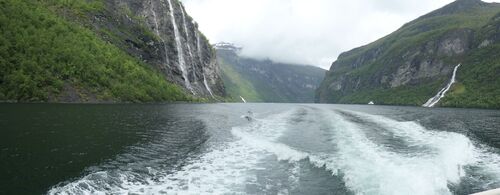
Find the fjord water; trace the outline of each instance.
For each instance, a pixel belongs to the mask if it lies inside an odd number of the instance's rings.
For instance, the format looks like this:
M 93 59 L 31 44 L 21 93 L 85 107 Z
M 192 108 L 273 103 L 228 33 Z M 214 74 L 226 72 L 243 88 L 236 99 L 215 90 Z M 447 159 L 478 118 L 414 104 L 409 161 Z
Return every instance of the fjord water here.
M 376 106 L 285 104 L 184 104 L 162 105 L 90 105 L 36 104 L 0 104 L 0 180 L 0 194 L 237 194 L 464 194 L 500 187 L 500 111 L 487 110 Z M 249 121 L 241 117 L 251 110 L 255 120 Z

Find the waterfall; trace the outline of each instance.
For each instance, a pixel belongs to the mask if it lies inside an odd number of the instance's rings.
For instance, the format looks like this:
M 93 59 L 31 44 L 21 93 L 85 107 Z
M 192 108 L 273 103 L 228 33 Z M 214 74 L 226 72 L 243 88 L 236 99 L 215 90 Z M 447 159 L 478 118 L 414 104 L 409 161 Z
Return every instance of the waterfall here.
M 203 82 L 205 86 L 205 87 L 212 97 L 213 98 L 215 98 L 212 91 L 209 86 L 207 81 L 206 78 L 205 74 L 203 72 Z
M 199 59 L 201 66 L 202 64 L 202 68 L 203 82 L 205 87 L 212 97 L 213 99 L 214 97 L 213 93 L 212 91 L 208 84 L 207 80 L 206 79 L 204 66 L 202 58 L 201 44 L 200 39 L 199 32 L 197 31 L 195 31 L 197 50 L 198 59 Z
M 168 56 L 167 47 L 165 41 L 161 36 L 159 30 L 159 26 L 157 17 L 156 13 L 153 9 L 152 1 L 150 1 L 150 10 L 153 16 L 153 18 L 155 25 L 155 32 L 157 36 L 158 36 L 162 43 L 164 48 L 165 56 L 165 65 L 167 65 L 169 64 L 169 60 Z
M 181 70 L 183 78 L 184 79 L 186 88 L 191 91 L 192 94 L 195 95 L 195 93 L 192 87 L 188 77 L 188 73 L 186 69 L 186 63 L 184 57 L 184 51 L 183 51 L 181 39 L 178 27 L 176 22 L 173 4 L 172 5 L 172 0 L 168 0 L 170 11 L 170 17 L 174 29 L 174 33 L 177 50 L 179 65 L 179 67 Z
M 241 95 L 240 98 L 242 101 L 242 102 L 247 103 L 247 102 Z
M 201 46 L 200 38 L 199 33 L 198 31 L 195 31 L 195 33 L 197 44 L 197 52 L 198 58 L 199 60 L 201 65 L 203 65 L 202 55 Z
M 451 80 L 450 81 L 447 85 L 447 86 L 442 89 L 433 97 L 429 99 L 426 103 L 421 106 L 426 107 L 434 107 L 445 95 L 449 90 L 456 80 L 456 73 L 461 64 L 458 64 L 454 69 Z
M 180 10 L 182 14 L 183 24 L 184 29 L 186 38 L 186 43 L 191 61 L 191 65 L 193 70 L 192 72 L 195 83 L 197 80 L 196 71 L 196 67 L 194 61 L 191 47 L 189 43 L 189 35 L 186 20 L 185 14 L 185 10 L 184 10 L 183 6 L 180 6 Z

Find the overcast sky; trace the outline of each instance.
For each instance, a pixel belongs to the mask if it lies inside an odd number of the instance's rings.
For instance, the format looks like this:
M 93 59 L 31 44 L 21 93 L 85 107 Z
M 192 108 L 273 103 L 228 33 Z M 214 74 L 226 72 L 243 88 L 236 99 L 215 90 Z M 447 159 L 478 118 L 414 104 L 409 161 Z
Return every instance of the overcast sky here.
M 242 54 L 246 56 L 257 58 L 269 58 L 274 61 L 300 64 L 308 64 L 318 66 L 327 69 L 340 53 L 376 40 L 396 30 L 405 23 L 433 10 L 438 9 L 454 0 L 182 0 L 188 12 L 199 24 L 200 29 L 210 40 L 212 44 L 222 41 L 234 43 L 244 47 Z M 499 2 L 500 0 L 489 0 L 488 2 L 494 1 Z

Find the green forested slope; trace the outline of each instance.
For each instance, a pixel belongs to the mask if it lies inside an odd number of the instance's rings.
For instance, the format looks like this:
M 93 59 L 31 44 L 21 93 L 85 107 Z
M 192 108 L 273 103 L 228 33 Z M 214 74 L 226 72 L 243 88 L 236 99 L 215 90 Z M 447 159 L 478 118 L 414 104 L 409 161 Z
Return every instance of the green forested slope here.
M 274 102 L 309 103 L 314 102 L 314 92 L 323 78 L 325 73 L 323 69 L 311 66 L 286 64 L 273 62 L 269 60 L 258 60 L 239 56 L 233 47 L 227 45 L 228 48 L 217 49 L 217 53 L 218 61 L 222 69 L 222 76 L 226 90 L 230 98 L 234 101 L 241 101 L 239 96 L 244 97 L 247 101 L 254 102 Z
M 449 80 L 454 66 L 462 64 L 457 74 L 457 83 L 453 87 L 450 93 L 440 102 L 439 106 L 495 108 L 500 108 L 500 38 L 500 27 L 499 23 L 500 5 L 495 3 L 487 3 L 476 0 L 457 0 L 457 1 L 408 23 L 393 33 L 372 43 L 341 54 L 328 72 L 321 86 L 316 93 L 316 101 L 327 103 L 358 103 L 365 104 L 370 101 L 374 101 L 378 104 L 421 105 L 443 88 Z
M 128 55 L 117 47 L 104 41 L 92 31 L 65 17 L 85 17 L 85 13 L 99 11 L 103 5 L 102 1 L 64 0 L 44 0 L 32 1 L 4 0 L 0 3 L 0 100 L 25 101 L 72 101 L 66 98 L 76 98 L 80 101 L 129 101 L 133 102 L 185 100 L 189 99 L 179 87 L 167 82 L 163 76 L 149 66 Z
M 219 63 L 221 67 L 222 71 L 222 77 L 226 91 L 229 95 L 229 100 L 235 102 L 241 101 L 239 96 L 244 97 L 247 101 L 256 102 L 264 102 L 264 97 L 258 93 L 257 89 L 254 87 L 253 83 L 248 80 L 245 76 L 241 74 L 230 64 L 229 64 L 222 59 L 219 59 Z

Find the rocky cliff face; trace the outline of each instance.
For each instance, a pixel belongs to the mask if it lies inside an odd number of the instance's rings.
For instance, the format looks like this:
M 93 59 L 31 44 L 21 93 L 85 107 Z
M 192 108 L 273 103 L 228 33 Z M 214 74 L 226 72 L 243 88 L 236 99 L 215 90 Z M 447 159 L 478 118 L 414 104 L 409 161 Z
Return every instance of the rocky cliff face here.
M 373 43 L 341 54 L 331 67 L 316 94 L 316 102 L 343 103 L 366 103 L 372 100 L 381 104 L 402 104 L 421 105 L 444 85 L 451 74 L 454 66 L 465 61 L 471 52 L 482 46 L 488 45 L 496 40 L 498 35 L 491 35 L 483 41 L 478 42 L 478 37 L 485 33 L 479 33 L 488 23 L 494 14 L 500 12 L 498 4 L 490 4 L 475 0 L 459 0 L 407 24 L 395 32 Z M 495 31 L 493 25 L 489 31 Z
M 105 2 L 106 6 L 105 11 L 94 16 L 92 23 L 93 27 L 108 41 L 123 48 L 130 54 L 157 68 L 164 74 L 166 79 L 183 87 L 187 92 L 199 97 L 225 96 L 224 89 L 214 51 L 208 41 L 198 29 L 197 23 L 187 14 L 182 4 L 177 0 L 145 0 L 141 1 L 131 0 L 110 0 Z

